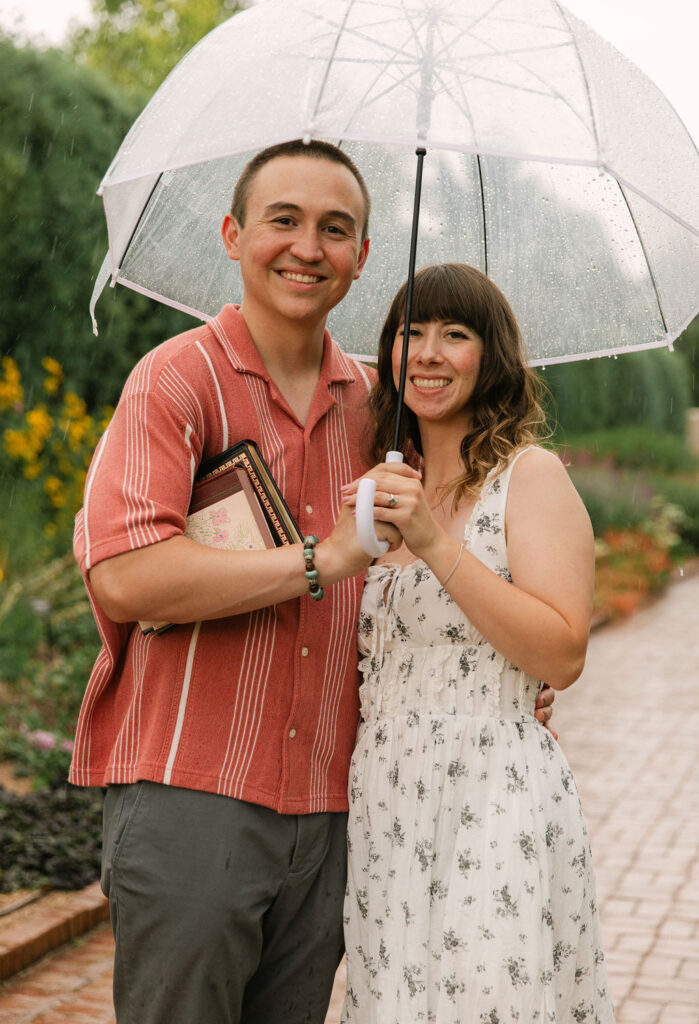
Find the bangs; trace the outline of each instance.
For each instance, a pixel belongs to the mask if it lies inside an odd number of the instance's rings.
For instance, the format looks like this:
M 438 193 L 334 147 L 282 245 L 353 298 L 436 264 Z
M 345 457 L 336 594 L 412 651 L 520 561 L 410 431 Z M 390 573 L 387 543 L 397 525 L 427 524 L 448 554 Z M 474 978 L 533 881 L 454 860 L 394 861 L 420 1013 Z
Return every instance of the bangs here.
M 415 277 L 412 303 L 411 320 L 416 323 L 427 323 L 433 321 L 459 322 L 482 335 L 484 323 L 487 319 L 482 286 L 479 280 L 466 272 L 467 268 L 452 264 L 424 267 Z M 401 288 L 402 304 L 400 310 L 400 320 L 404 319 L 406 287 Z

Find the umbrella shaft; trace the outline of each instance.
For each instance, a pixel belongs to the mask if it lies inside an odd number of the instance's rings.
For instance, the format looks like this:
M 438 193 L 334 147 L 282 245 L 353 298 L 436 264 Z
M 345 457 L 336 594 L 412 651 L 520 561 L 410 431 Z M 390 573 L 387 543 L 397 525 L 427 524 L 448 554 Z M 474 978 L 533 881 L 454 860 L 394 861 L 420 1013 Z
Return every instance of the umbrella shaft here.
M 407 366 L 408 348 L 410 335 L 413 289 L 415 269 L 423 164 L 426 151 L 423 147 L 416 150 L 417 163 L 413 218 L 412 225 L 404 323 L 404 330 L 398 393 L 398 400 L 393 448 L 394 452 L 399 450 Z

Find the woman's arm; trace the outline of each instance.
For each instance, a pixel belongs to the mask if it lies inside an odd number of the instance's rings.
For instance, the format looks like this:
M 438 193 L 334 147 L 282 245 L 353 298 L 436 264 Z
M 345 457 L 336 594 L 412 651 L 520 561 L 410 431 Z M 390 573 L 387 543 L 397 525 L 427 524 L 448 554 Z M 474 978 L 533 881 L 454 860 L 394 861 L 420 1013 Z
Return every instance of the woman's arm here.
M 588 642 L 594 578 L 594 542 L 589 517 L 562 464 L 555 456 L 537 448 L 522 455 L 514 466 L 509 488 L 506 515 L 508 558 L 513 584 L 506 582 L 465 549 L 445 588 L 489 643 L 523 671 L 559 690 L 571 685 L 582 672 Z M 401 474 L 401 467 L 383 466 L 371 474 L 377 478 L 377 487 L 394 493 L 399 501 L 394 509 L 376 507 L 376 518 L 396 524 L 410 550 L 428 564 L 439 580 L 444 580 L 459 556 L 459 545 L 433 518 L 419 484 Z

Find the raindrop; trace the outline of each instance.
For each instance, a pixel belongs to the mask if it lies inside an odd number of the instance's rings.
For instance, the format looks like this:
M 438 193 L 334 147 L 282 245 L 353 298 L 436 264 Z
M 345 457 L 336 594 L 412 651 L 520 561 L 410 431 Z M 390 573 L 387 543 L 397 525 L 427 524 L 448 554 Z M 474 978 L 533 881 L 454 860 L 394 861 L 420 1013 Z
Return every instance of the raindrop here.
M 684 569 L 682 567 L 679 569 L 679 573 L 680 577 L 683 577 L 684 573 Z

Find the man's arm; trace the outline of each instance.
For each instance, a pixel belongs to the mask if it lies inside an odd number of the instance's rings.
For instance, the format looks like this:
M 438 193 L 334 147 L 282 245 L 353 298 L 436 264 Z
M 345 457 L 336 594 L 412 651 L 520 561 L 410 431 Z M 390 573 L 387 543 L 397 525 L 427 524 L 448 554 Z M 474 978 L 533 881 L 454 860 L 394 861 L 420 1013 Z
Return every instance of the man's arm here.
M 301 544 L 260 551 L 224 551 L 199 544 L 182 534 L 102 561 L 89 570 L 89 580 L 98 603 L 113 621 L 165 621 L 180 623 L 217 618 L 244 613 L 306 594 L 308 590 Z M 358 544 L 355 521 L 348 509 L 343 509 L 330 536 L 315 547 L 315 563 L 322 587 L 364 571 L 372 560 Z M 399 533 L 385 524 L 377 524 L 377 536 L 391 541 L 393 550 L 401 544 Z

